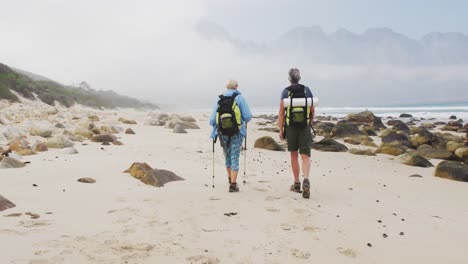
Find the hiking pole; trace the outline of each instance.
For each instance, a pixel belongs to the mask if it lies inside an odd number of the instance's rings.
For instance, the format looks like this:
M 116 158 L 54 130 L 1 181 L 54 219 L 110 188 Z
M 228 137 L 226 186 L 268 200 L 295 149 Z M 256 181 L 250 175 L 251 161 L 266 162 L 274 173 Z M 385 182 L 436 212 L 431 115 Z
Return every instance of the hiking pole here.
M 214 184 L 215 176 L 215 149 L 216 137 L 215 137 L 212 142 L 212 147 L 213 159 L 212 157 L 213 162 L 212 166 L 213 170 L 212 183 L 212 188 L 215 188 L 215 182 Z
M 246 153 L 247 147 L 247 125 L 248 123 L 247 122 L 245 123 L 246 129 L 245 141 L 244 146 L 244 165 L 243 182 L 244 186 L 246 182 L 245 177 L 246 179 L 246 165 L 247 165 L 246 161 L 246 157 L 247 151 Z

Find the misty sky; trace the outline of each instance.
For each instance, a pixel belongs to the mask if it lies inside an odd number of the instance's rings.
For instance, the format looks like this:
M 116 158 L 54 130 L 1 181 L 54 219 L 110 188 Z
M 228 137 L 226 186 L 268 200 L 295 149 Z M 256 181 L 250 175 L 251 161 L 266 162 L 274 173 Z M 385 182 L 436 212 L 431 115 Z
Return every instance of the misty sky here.
M 0 17 L 0 62 L 18 68 L 45 76 L 67 85 L 87 81 L 93 88 L 106 90 L 111 89 L 120 93 L 162 104 L 183 104 L 189 106 L 210 108 L 217 94 L 221 93 L 227 78 L 234 78 L 239 81 L 241 90 L 252 103 L 259 106 L 271 106 L 277 103 L 281 89 L 287 86 L 287 71 L 291 66 L 303 69 L 303 79 L 326 106 L 371 106 L 430 102 L 443 97 L 448 100 L 446 87 L 454 84 L 451 97 L 468 100 L 468 80 L 462 78 L 465 66 L 434 68 L 405 68 L 389 65 L 369 66 L 317 65 L 292 60 L 288 61 L 249 55 L 241 54 L 228 42 L 203 40 L 193 29 L 200 20 L 210 21 L 222 26 L 233 38 L 258 43 L 268 43 L 294 27 L 319 25 L 328 33 L 344 28 L 356 33 L 363 33 L 367 28 L 386 27 L 416 39 L 427 33 L 435 31 L 468 33 L 468 1 L 455 0 L 449 1 L 395 0 L 389 1 L 358 0 L 354 1 L 322 0 L 260 0 L 254 1 L 242 0 L 158 1 L 86 0 L 76 1 L 54 0 L 1 0 Z

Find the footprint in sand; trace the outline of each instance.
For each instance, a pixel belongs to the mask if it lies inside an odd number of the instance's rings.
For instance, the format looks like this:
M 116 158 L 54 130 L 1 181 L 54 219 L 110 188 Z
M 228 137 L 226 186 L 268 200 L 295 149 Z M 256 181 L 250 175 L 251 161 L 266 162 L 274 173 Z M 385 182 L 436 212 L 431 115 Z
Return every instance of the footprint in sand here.
M 216 264 L 220 263 L 220 260 L 218 258 L 211 256 L 199 255 L 195 255 L 197 256 L 191 256 L 185 259 L 190 263 L 193 264 Z
M 279 209 L 272 207 L 265 207 L 266 210 L 270 212 L 280 212 L 280 209 Z
M 358 254 L 353 250 L 351 249 L 344 249 L 340 247 L 336 249 L 338 250 L 338 252 L 348 257 L 352 258 L 356 258 Z
M 303 252 L 298 249 L 293 248 L 292 250 L 291 248 L 291 255 L 297 258 L 302 259 L 308 259 L 311 255 L 311 254 L 307 252 Z

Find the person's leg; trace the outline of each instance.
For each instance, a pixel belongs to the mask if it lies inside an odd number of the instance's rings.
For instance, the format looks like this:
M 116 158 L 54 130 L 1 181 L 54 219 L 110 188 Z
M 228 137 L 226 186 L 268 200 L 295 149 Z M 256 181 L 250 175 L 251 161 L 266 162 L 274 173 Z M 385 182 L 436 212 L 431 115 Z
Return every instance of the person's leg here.
M 230 151 L 231 155 L 231 183 L 237 183 L 237 179 L 239 168 L 239 161 L 243 140 L 243 136 L 239 134 L 234 136 L 231 139 Z
M 310 156 L 309 156 L 305 154 L 301 154 L 302 164 L 302 171 L 305 179 L 307 179 L 309 178 L 310 170 Z
M 226 146 L 226 143 L 223 146 L 223 151 L 225 158 L 225 165 L 228 176 L 228 180 L 230 184 L 231 182 L 231 152 L 228 146 Z M 220 140 L 225 140 L 222 138 L 220 138 Z M 224 141 L 226 142 L 228 141 Z
M 300 171 L 298 159 L 298 151 L 292 151 L 290 152 L 291 162 L 292 170 L 295 182 L 299 182 L 299 175 Z
M 302 163 L 302 169 L 304 177 L 303 186 L 303 198 L 309 198 L 310 196 L 310 181 L 309 183 L 310 166 L 311 144 L 312 140 L 311 135 L 311 131 L 310 127 L 305 127 L 300 134 L 299 141 L 300 149 L 299 151 L 301 155 Z

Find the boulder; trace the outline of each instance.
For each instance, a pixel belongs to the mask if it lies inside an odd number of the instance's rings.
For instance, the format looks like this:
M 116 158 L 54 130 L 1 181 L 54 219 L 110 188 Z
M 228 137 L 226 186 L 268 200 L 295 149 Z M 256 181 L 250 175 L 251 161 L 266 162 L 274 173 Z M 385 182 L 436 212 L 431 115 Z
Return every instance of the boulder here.
M 362 132 L 360 131 L 356 125 L 346 122 L 341 122 L 341 121 L 337 123 L 337 124 L 332 130 L 330 134 L 332 138 L 353 138 L 358 137 L 362 138 L 363 136 L 367 136 Z
M 131 128 L 127 128 L 125 131 L 125 134 L 135 134 L 135 133 Z
M 317 151 L 334 152 L 344 152 L 348 151 L 348 148 L 344 145 L 332 139 L 326 138 L 324 138 L 318 142 L 312 143 L 312 149 L 319 150 Z
M 185 179 L 170 171 L 166 170 L 154 169 L 146 163 L 142 163 L 136 162 L 131 165 L 131 167 L 123 172 L 125 173 L 130 173 L 134 178 L 138 179 L 144 183 L 150 185 L 157 187 L 160 187 L 169 182 L 174 181 L 179 181 Z
M 457 118 L 455 115 L 451 115 L 449 118 L 449 119 L 454 120 L 458 119 Z
M 55 136 L 55 137 L 50 138 L 46 141 L 46 145 L 49 149 L 51 148 L 55 148 L 62 149 L 68 147 L 73 147 L 74 143 L 67 139 L 63 137 L 59 136 Z
M 165 126 L 166 124 L 166 122 L 161 120 L 155 119 L 151 119 L 149 120 L 145 123 L 146 125 L 155 126 Z
M 330 122 L 322 122 L 318 124 L 315 127 L 317 134 L 321 136 L 328 136 L 331 132 L 335 126 L 335 124 Z
M 438 177 L 454 180 L 468 182 L 468 166 L 460 162 L 454 161 L 441 161 L 436 167 L 436 169 L 434 175 Z
M 375 143 L 372 141 L 368 139 L 363 139 L 365 140 L 361 141 L 361 145 L 365 146 L 370 147 L 378 148 L 379 146 Z
M 413 147 L 417 148 L 418 146 L 426 144 L 431 146 L 434 138 L 434 135 L 426 129 L 424 128 L 414 128 L 412 129 L 411 129 L 409 134 L 412 135 L 409 139 Z
M 397 133 L 393 132 L 391 132 L 386 135 L 382 137 L 382 142 L 385 143 L 390 144 L 394 144 L 403 145 L 407 147 L 411 147 L 412 145 L 409 140 L 407 136 L 404 134 Z
M 395 161 L 403 164 L 411 166 L 424 167 L 433 167 L 432 163 L 430 162 L 425 158 L 415 153 L 405 153 L 400 155 L 395 158 Z
M 461 147 L 463 148 L 458 148 L 455 152 L 455 156 L 460 159 L 463 160 L 464 160 L 468 159 L 468 147 Z
M 427 123 L 420 125 L 420 128 L 431 129 L 436 128 L 436 125 L 435 125 L 431 123 Z
M 25 167 L 25 164 L 22 162 L 12 157 L 4 157 L 0 162 L 0 168 L 4 169 L 9 168 L 18 168 Z
M 454 154 L 457 149 L 465 147 L 466 144 L 465 143 L 461 143 L 453 141 L 449 141 L 446 146 L 446 149 Z
M 399 143 L 382 143 L 380 147 L 375 151 L 375 153 L 379 153 L 391 155 L 396 156 L 400 155 L 406 152 L 408 148 L 407 146 L 398 144 Z
M 89 120 L 93 122 L 99 122 L 100 120 L 100 118 L 96 115 L 90 115 L 88 116 L 88 120 Z
M 358 140 L 350 138 L 345 138 L 344 141 L 346 143 L 354 145 L 360 145 L 362 141 L 363 140 Z
M 432 123 L 437 126 L 444 125 L 448 124 L 447 123 L 442 121 L 439 121 Z
M 166 128 L 175 129 L 173 128 L 177 125 L 181 125 L 184 129 L 200 129 L 200 127 L 195 123 L 183 121 L 179 119 L 175 119 L 168 121 L 165 126 Z
M 55 127 L 56 128 L 63 129 L 66 127 L 62 124 L 60 123 L 56 123 L 58 124 L 55 124 L 54 128 Z
M 447 122 L 449 123 L 440 130 L 445 131 L 452 131 L 457 132 L 461 127 L 462 129 L 463 125 L 461 122 L 455 121 L 454 121 Z
M 101 130 L 97 127 L 95 126 L 91 128 L 90 131 L 97 135 L 101 134 Z
M 182 121 L 187 122 L 196 122 L 196 119 L 191 116 L 184 116 L 180 118 Z
M 48 109 L 47 112 L 48 115 L 54 115 L 59 113 L 57 112 L 59 112 L 57 108 L 53 107 L 52 107 Z
M 8 209 L 11 208 L 15 207 L 16 205 L 7 199 L 0 195 L 0 211 L 3 211 Z
M 62 151 L 63 154 L 78 154 L 78 151 L 73 147 L 67 147 L 69 148 L 64 148 Z
M 394 131 L 398 131 L 409 132 L 410 129 L 409 128 L 405 123 L 400 120 L 391 120 L 387 122 L 387 124 L 392 126 L 392 130 Z
M 36 152 L 43 152 L 48 151 L 48 149 L 46 143 L 40 142 L 35 143 L 32 147 L 32 150 Z
M 441 159 L 448 160 L 453 158 L 453 156 L 451 152 L 445 149 L 436 149 L 429 145 L 422 145 L 417 148 L 417 153 L 422 156 L 426 158 L 433 159 Z
M 78 182 L 85 183 L 95 183 L 96 181 L 95 179 L 91 178 L 81 178 L 77 180 Z
M 15 152 L 18 152 L 22 150 L 29 149 L 30 149 L 30 147 L 29 142 L 23 139 L 18 139 L 9 143 L 9 149 Z
M 94 135 L 91 139 L 92 142 L 112 142 L 116 140 L 115 136 L 108 134 L 104 134 L 100 135 Z
M 124 144 L 120 141 L 117 140 L 111 143 L 114 145 L 117 145 L 120 146 Z
M 31 149 L 23 149 L 21 150 L 15 152 L 15 153 L 21 156 L 28 156 L 38 154 Z
M 413 116 L 411 114 L 403 113 L 402 114 L 401 113 L 399 117 L 402 118 L 412 118 Z
M 180 133 L 187 133 L 186 129 L 180 124 L 176 124 L 173 130 L 173 133 L 179 134 Z
M 18 128 L 14 127 L 8 127 L 7 129 L 2 132 L 3 136 L 8 140 L 14 140 L 22 137 L 23 135 L 19 130 Z
M 101 134 L 118 134 L 119 132 L 117 128 L 113 126 L 101 126 L 100 128 Z
M 121 117 L 117 120 L 120 122 L 124 124 L 137 124 L 137 123 L 136 121 L 127 119 Z
M 75 129 L 73 133 L 73 134 L 77 136 L 81 136 L 85 138 L 89 139 L 94 136 L 94 133 L 88 129 L 87 129 L 80 127 L 76 129 Z
M 378 136 L 377 132 L 375 131 L 373 127 L 368 126 L 364 126 L 363 125 L 362 130 L 366 135 L 371 136 Z
M 356 114 L 350 114 L 344 119 L 346 120 L 354 123 L 361 124 L 366 124 L 377 129 L 385 128 L 385 127 L 382 122 L 380 117 L 376 117 L 372 112 L 368 111 L 366 111 Z
M 361 155 L 372 156 L 376 156 L 376 155 L 372 150 L 368 149 L 357 149 L 353 148 L 348 151 L 348 152 L 355 155 Z
M 259 138 L 255 141 L 254 146 L 254 148 L 258 148 L 263 149 L 275 151 L 283 151 L 283 147 L 280 146 L 272 137 L 268 136 L 264 136 L 264 137 Z
M 31 127 L 29 131 L 31 136 L 38 136 L 42 137 L 47 138 L 51 137 L 53 132 L 51 129 L 47 128 L 35 127 Z

